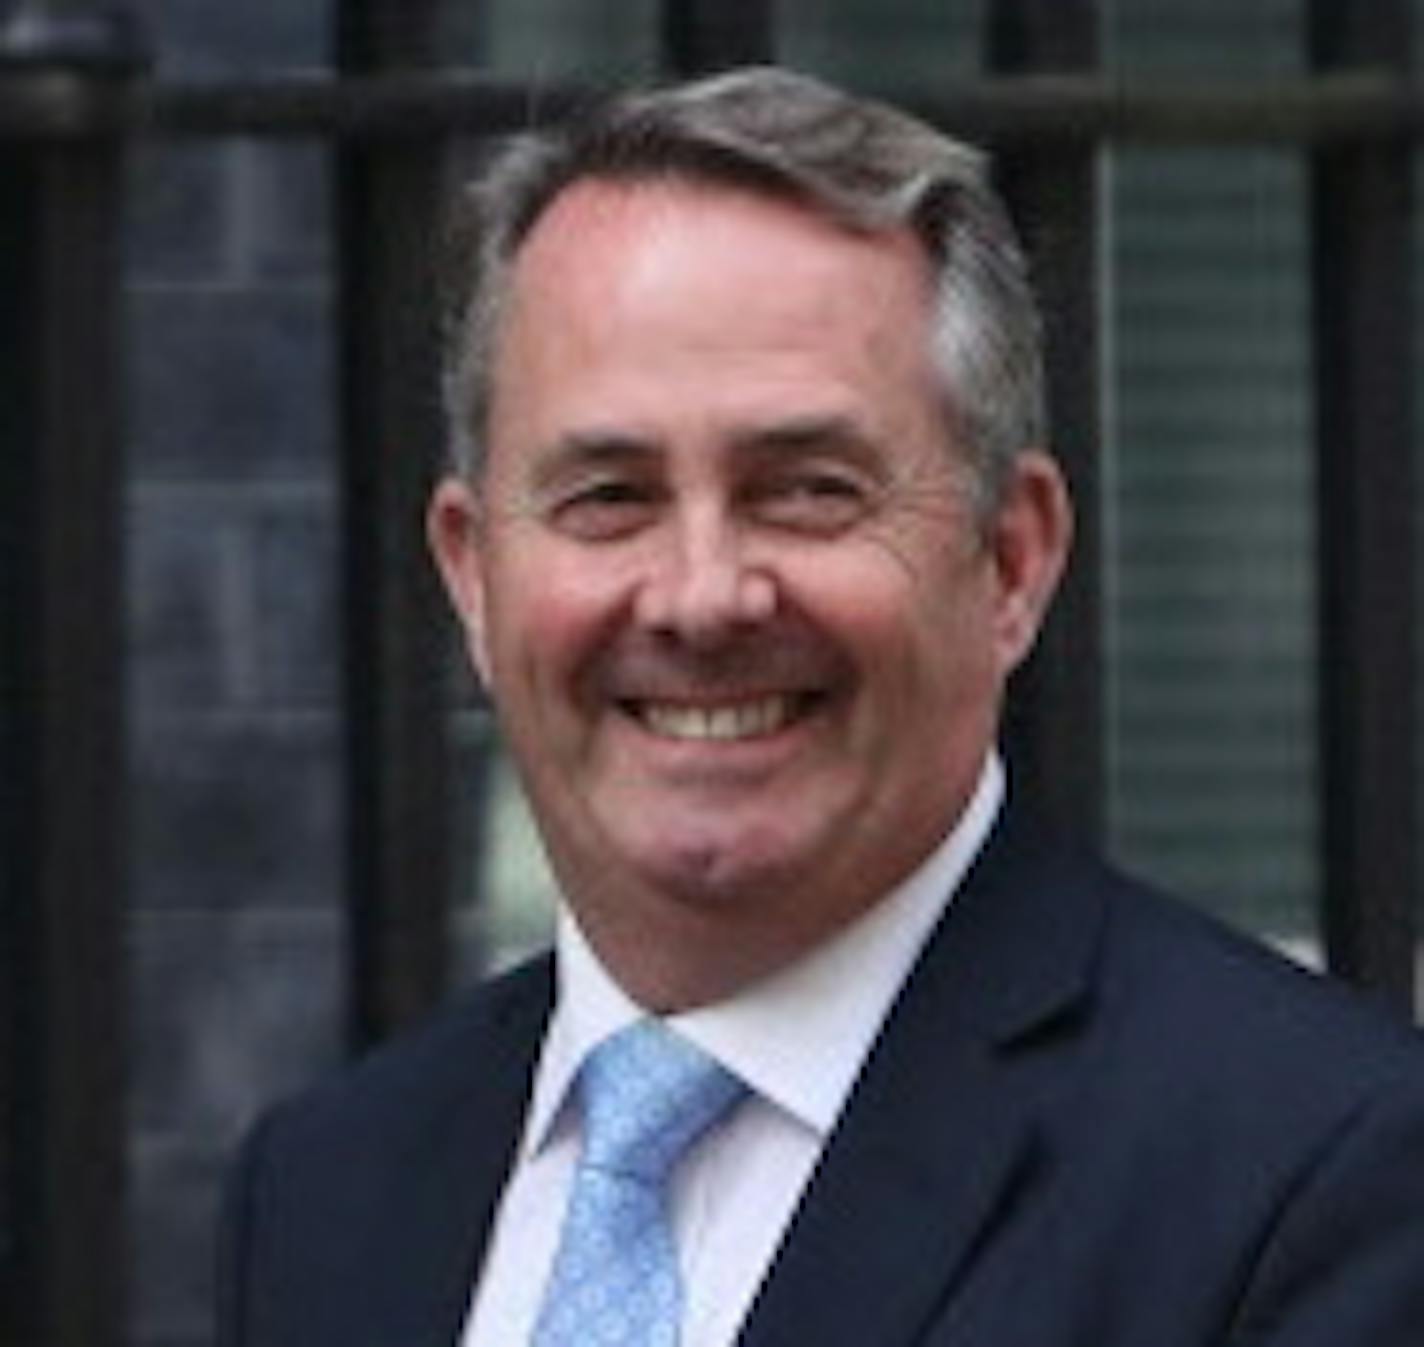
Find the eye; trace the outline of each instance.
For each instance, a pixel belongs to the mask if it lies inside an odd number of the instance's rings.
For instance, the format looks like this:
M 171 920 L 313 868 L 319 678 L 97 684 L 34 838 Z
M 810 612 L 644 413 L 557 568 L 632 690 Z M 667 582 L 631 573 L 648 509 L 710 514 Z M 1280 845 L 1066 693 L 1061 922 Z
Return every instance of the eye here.
M 582 541 L 604 541 L 619 538 L 637 530 L 650 518 L 657 505 L 656 491 L 649 485 L 635 478 L 609 477 L 585 482 L 559 496 L 551 511 L 553 523 L 559 531 Z
M 811 533 L 832 534 L 852 526 L 871 509 L 871 495 L 865 483 L 851 471 L 838 469 L 809 468 L 777 475 L 759 484 L 753 493 L 755 510 L 759 517 L 776 525 Z

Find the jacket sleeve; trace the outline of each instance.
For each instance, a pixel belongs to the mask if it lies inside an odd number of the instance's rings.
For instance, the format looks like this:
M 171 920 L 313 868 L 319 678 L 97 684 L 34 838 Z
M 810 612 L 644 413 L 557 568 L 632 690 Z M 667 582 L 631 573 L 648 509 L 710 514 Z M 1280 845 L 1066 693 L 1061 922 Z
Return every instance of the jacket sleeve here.
M 1424 1342 L 1424 1087 L 1413 1077 L 1383 1086 L 1326 1139 L 1281 1204 L 1245 1292 L 1229 1343 L 1234 1347 L 1413 1347 Z

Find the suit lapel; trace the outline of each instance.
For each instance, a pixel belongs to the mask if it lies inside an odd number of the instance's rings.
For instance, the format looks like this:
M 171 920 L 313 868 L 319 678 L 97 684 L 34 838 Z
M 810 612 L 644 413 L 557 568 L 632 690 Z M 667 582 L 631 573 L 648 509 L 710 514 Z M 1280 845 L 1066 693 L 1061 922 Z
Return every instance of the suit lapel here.
M 895 1005 L 805 1196 L 740 1339 L 743 1346 L 894 1347 L 914 1341 L 992 1239 L 996 1221 L 1034 1164 L 1037 1125 L 1061 1076 L 1075 1012 L 1085 1001 L 1103 908 L 1096 887 L 1011 814 L 1002 820 L 933 936 Z
M 406 1135 L 399 1154 L 393 1156 L 382 1220 L 374 1226 L 361 1264 L 371 1271 L 365 1285 L 350 1288 L 352 1343 L 448 1346 L 457 1341 L 518 1139 L 552 992 L 547 960 L 500 988 L 492 1014 L 481 1013 L 445 1058 L 444 1085 L 423 1100 L 407 1100 L 409 1115 L 423 1120 Z

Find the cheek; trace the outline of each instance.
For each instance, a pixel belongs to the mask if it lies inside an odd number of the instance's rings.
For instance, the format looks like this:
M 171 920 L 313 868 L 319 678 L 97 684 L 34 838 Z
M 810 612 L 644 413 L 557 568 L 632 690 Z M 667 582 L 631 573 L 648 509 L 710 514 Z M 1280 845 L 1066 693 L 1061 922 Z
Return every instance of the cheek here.
M 839 611 L 842 626 L 862 632 L 862 644 L 901 648 L 912 663 L 937 662 L 967 655 L 975 647 L 987 654 L 992 635 L 992 570 L 977 551 L 971 555 L 960 545 L 921 536 L 920 529 L 906 529 L 903 534 L 871 538 L 839 567 L 832 561 L 812 572 L 811 580 Z
M 868 620 L 874 621 L 877 636 L 865 644 L 875 646 L 879 660 L 872 672 L 883 688 L 883 713 L 915 735 L 927 734 L 926 746 L 933 741 L 933 725 L 947 728 L 996 705 L 1000 680 L 992 597 L 987 579 L 981 568 L 946 564 L 942 557 L 937 571 L 921 570 L 895 594 L 882 594 L 879 606 L 868 610 Z
M 496 572 L 489 599 L 491 650 L 497 682 L 508 691 L 546 696 L 566 690 L 605 636 L 618 603 L 616 588 L 599 581 L 600 569 L 585 562 L 575 566 L 543 549 L 527 551 L 513 549 Z

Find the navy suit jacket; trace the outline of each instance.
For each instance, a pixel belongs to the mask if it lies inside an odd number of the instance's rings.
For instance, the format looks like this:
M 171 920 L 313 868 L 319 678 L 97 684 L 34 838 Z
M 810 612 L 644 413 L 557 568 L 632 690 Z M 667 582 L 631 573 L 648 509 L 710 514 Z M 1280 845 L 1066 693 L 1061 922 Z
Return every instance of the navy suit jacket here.
M 1000 822 L 897 1000 L 742 1331 L 743 1347 L 1245 1347 L 1420 1347 L 1424 1342 L 1424 1052 L 1415 1031 L 1364 1008 L 1351 996 L 1040 835 L 1012 814 Z M 219 1342 L 224 1347 L 453 1347 L 520 1129 L 553 984 L 547 959 L 481 989 L 467 1002 L 316 1094 L 280 1109 L 256 1130 L 232 1176 L 222 1242 Z

